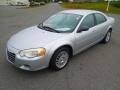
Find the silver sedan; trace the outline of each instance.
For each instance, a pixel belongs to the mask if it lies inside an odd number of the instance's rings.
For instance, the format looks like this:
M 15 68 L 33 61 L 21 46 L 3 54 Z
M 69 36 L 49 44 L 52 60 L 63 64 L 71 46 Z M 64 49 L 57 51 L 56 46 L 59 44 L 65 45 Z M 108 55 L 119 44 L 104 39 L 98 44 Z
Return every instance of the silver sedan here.
M 55 70 L 60 70 L 64 68 L 68 63 L 69 59 L 74 55 L 100 42 L 107 43 L 110 41 L 111 34 L 113 29 L 113 25 L 115 20 L 111 17 L 108 16 L 101 12 L 92 10 L 66 10 L 64 11 L 58 12 L 58 13 L 50 17 L 42 23 L 38 25 L 33 26 L 19 32 L 11 37 L 8 41 L 6 51 L 7 60 L 12 64 L 17 67 L 21 69 L 30 71 L 34 71 L 49 67 Z

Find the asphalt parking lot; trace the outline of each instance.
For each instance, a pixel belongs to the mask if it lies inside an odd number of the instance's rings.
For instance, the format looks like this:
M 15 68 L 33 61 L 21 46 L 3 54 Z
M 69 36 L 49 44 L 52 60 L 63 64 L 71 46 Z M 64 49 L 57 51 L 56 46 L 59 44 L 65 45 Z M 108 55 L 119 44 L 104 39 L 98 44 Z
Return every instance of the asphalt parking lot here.
M 120 90 L 120 16 L 118 15 L 109 15 L 115 18 L 116 20 L 112 37 L 111 42 L 107 44 L 98 44 L 79 54 L 73 57 L 69 63 L 67 67 L 60 71 L 56 72 L 48 69 L 42 70 L 35 72 L 30 72 L 17 69 L 11 65 L 6 61 L 5 54 L 5 46 L 7 41 L 10 37 L 10 36 L 19 31 L 30 26 L 38 24 L 51 15 L 63 9 L 56 4 L 48 4 L 48 5 L 37 8 L 21 9 L 17 7 L 7 6 L 0 6 L 0 90 Z

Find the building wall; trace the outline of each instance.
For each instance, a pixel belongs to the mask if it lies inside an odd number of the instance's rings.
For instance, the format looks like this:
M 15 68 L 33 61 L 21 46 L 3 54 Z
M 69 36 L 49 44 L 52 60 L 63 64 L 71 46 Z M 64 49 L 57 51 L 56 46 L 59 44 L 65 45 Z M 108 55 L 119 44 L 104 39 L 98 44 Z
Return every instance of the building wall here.
M 0 5 L 17 5 L 17 2 L 21 2 L 27 4 L 25 5 L 29 4 L 29 0 L 0 0 Z
M 120 1 L 120 0 L 103 0 L 106 1 Z
M 0 0 L 0 5 L 7 5 L 8 4 L 8 0 Z
M 0 5 L 7 5 L 11 4 L 16 5 L 17 1 L 18 0 L 0 0 Z

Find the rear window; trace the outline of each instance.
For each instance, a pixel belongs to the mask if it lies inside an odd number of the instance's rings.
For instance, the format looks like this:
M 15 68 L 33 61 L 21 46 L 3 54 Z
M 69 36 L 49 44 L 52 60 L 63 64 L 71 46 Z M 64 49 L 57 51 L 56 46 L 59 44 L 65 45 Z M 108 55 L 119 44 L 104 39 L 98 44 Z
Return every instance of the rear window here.
M 97 13 L 95 15 L 97 25 L 98 24 L 105 22 L 106 20 L 105 16 L 101 14 Z

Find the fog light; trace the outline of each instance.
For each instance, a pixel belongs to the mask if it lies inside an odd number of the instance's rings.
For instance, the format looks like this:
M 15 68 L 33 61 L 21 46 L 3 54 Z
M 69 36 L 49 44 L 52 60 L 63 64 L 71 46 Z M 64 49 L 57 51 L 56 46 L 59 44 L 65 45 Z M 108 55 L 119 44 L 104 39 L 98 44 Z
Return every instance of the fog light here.
M 23 65 L 21 66 L 20 67 L 20 68 L 26 70 L 30 70 L 30 66 L 28 65 Z

